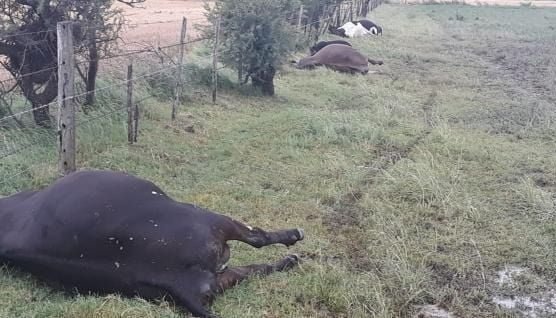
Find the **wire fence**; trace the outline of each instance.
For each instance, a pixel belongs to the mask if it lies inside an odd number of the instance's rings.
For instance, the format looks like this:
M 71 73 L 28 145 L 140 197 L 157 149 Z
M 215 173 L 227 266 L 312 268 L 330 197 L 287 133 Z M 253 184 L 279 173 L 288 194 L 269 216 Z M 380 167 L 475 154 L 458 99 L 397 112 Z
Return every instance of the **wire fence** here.
M 29 77 L 41 77 L 39 82 L 48 87 L 50 81 L 57 80 L 58 66 L 50 66 L 0 80 L 0 177 L 0 185 L 15 184 L 14 180 L 33 171 L 33 164 L 55 166 L 59 156 L 57 149 L 60 145 L 61 132 L 56 119 L 62 110 L 58 107 L 66 101 L 76 102 L 77 110 L 72 129 L 77 130 L 95 123 L 104 124 L 108 118 L 117 119 L 115 124 L 120 127 L 126 126 L 125 119 L 134 116 L 137 124 L 140 111 L 138 105 L 143 105 L 145 101 L 155 98 L 177 99 L 173 88 L 184 85 L 176 80 L 176 73 L 184 73 L 184 65 L 179 60 L 178 50 L 192 49 L 197 44 L 205 42 L 209 45 L 214 45 L 214 35 L 202 36 L 168 44 L 138 43 L 143 48 L 128 50 L 118 50 L 92 58 L 82 54 L 75 49 L 75 76 L 86 80 L 89 66 L 96 63 L 106 83 L 92 89 L 81 83 L 76 84 L 76 92 L 70 96 L 59 97 L 50 102 L 31 106 L 23 91 L 16 89 Z M 313 18 L 309 9 L 296 10 L 283 17 L 295 20 L 293 27 L 296 32 L 313 40 L 326 31 L 328 25 L 338 25 L 354 16 L 354 1 L 348 1 L 326 8 L 326 14 L 318 19 Z M 216 74 L 227 67 L 213 60 L 223 53 L 221 48 L 217 47 L 210 53 L 202 55 L 208 66 L 212 59 L 216 67 L 212 67 L 213 85 L 218 85 Z M 141 63 L 146 69 L 131 77 L 125 78 L 125 66 L 133 59 L 148 63 Z M 147 25 L 182 23 L 182 19 L 127 24 L 126 27 L 132 28 Z M 92 94 L 104 105 L 102 109 L 85 106 L 83 99 Z M 12 33 L 6 36 L 12 38 L 53 33 L 57 30 L 42 30 L 44 31 Z M 159 93 L 145 89 L 149 81 L 162 86 L 166 85 L 167 93 Z M 130 84 L 139 84 L 142 88 L 133 93 L 133 99 L 126 98 Z M 39 125 L 36 119 L 41 116 L 48 121 L 48 125 Z M 249 164 L 246 168 L 266 170 L 273 169 Z M 188 23 L 206 23 L 206 19 L 189 19 Z M 29 150 L 33 154 L 27 157 L 20 154 Z M 7 109 L 8 113 L 2 113 L 1 109 Z M 135 110 L 130 111 L 130 102 Z M 50 168 L 50 172 L 55 172 L 56 168 Z M 121 39 L 108 39 L 115 42 Z M 134 125 L 128 121 L 127 125 Z M 3 89 L 7 86 L 12 89 Z M 287 166 L 286 162 L 280 165 Z

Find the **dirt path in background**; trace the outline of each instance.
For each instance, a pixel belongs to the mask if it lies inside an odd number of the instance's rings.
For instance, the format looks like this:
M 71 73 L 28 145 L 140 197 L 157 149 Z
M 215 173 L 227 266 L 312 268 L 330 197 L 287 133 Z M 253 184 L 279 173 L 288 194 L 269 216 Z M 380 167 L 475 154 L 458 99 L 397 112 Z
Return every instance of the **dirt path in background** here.
M 181 25 L 181 20 L 184 16 L 188 18 L 188 28 L 187 37 L 191 39 L 196 37 L 198 33 L 193 26 L 196 24 L 204 24 L 206 20 L 204 16 L 204 5 L 205 1 L 201 0 L 147 0 L 144 4 L 137 8 L 133 8 L 119 4 L 119 7 L 123 8 L 127 21 L 130 26 L 123 32 L 122 37 L 126 42 L 147 42 L 151 43 L 160 41 L 161 45 L 175 44 L 179 40 Z
M 187 39 L 193 39 L 198 36 L 198 32 L 195 28 L 195 24 L 205 24 L 206 20 L 204 16 L 204 0 L 148 0 L 136 9 L 119 3 L 116 7 L 123 8 L 127 26 L 122 32 L 122 39 L 128 44 L 119 47 L 123 50 L 136 49 L 144 48 L 146 43 L 151 44 L 158 43 L 162 46 L 178 43 L 181 30 L 182 17 L 188 17 L 188 22 Z M 12 77 L 0 66 L 0 80 L 6 80 Z

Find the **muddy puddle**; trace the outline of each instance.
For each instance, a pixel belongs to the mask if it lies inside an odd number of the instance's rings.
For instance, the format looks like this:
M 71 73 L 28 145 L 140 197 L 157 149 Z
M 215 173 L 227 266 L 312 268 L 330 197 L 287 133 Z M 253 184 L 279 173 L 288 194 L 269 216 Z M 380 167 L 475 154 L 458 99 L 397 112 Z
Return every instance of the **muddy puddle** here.
M 536 276 L 535 279 L 541 279 L 525 267 L 513 266 L 507 266 L 498 272 L 497 282 L 501 290 L 515 290 L 515 292 L 507 293 L 501 293 L 493 297 L 492 301 L 502 309 L 521 314 L 524 317 L 537 318 L 552 317 L 556 317 L 556 289 L 546 280 L 546 289 L 543 291 L 539 291 L 532 294 L 528 294 L 520 291 L 522 286 L 520 286 L 519 277 L 522 275 Z

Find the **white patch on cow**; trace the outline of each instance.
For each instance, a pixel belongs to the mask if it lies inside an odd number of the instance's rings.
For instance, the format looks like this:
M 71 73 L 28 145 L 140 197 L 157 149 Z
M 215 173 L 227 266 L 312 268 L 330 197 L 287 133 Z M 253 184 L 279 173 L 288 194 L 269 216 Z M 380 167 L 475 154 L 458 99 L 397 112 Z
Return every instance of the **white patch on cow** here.
M 116 239 L 113 237 L 108 237 L 108 240 L 112 241 Z
M 120 263 L 116 261 L 117 262 L 114 262 L 115 267 L 118 268 L 120 267 Z
M 158 223 L 157 225 L 155 222 L 154 227 L 158 227 Z
M 352 38 L 353 37 L 365 36 L 371 34 L 371 32 L 364 27 L 361 23 L 358 23 L 354 29 L 353 30 Z
M 133 241 L 134 238 L 133 237 L 129 237 L 129 240 L 132 241 Z
M 356 27 L 356 25 L 355 24 L 351 22 L 347 22 L 341 27 L 337 29 L 343 29 L 345 32 L 346 36 L 351 37 L 349 38 L 353 37 L 354 30 Z
M 123 250 L 125 248 L 122 246 L 120 246 L 120 250 Z
M 344 29 L 346 36 L 347 36 L 351 38 L 362 36 L 364 36 L 370 34 L 369 30 L 368 30 L 360 23 L 355 24 L 352 22 L 348 22 L 338 29 Z
M 152 191 L 153 196 L 154 195 L 155 195 L 159 194 L 155 191 Z
M 83 258 L 84 256 L 84 254 L 80 254 L 80 258 Z

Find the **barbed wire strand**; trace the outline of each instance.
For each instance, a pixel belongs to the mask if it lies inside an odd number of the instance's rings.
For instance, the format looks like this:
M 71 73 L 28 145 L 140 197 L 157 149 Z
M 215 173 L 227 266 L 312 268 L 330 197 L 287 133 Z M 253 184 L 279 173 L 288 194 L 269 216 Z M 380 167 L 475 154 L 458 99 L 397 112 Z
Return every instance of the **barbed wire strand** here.
M 29 76 L 35 75 L 41 73 L 57 69 L 57 66 L 53 66 L 55 67 L 48 67 L 40 70 L 27 73 L 20 75 L 14 78 L 13 77 L 8 79 L 2 80 L 0 80 L 0 84 L 5 83 L 12 81 L 18 81 Z
M 48 30 L 44 30 L 32 32 L 24 32 L 12 34 L 8 34 L 0 36 L 0 39 L 4 39 L 21 36 L 28 35 L 40 34 L 45 33 L 50 33 L 56 31 L 56 29 L 46 29 Z
M 131 81 L 134 81 L 151 76 L 162 73 L 171 69 L 177 68 L 177 66 L 171 66 L 166 68 L 153 72 L 134 77 L 129 80 L 124 80 L 116 84 L 108 85 L 101 88 L 95 89 L 95 92 L 97 92 L 124 85 Z M 57 100 L 50 103 L 43 105 L 27 110 L 23 111 L 7 116 L 0 118 L 0 122 L 28 113 L 48 107 L 58 103 Z M 67 101 L 68 100 L 73 99 L 84 96 L 90 94 L 90 92 L 85 92 L 78 94 L 64 98 L 63 101 Z

